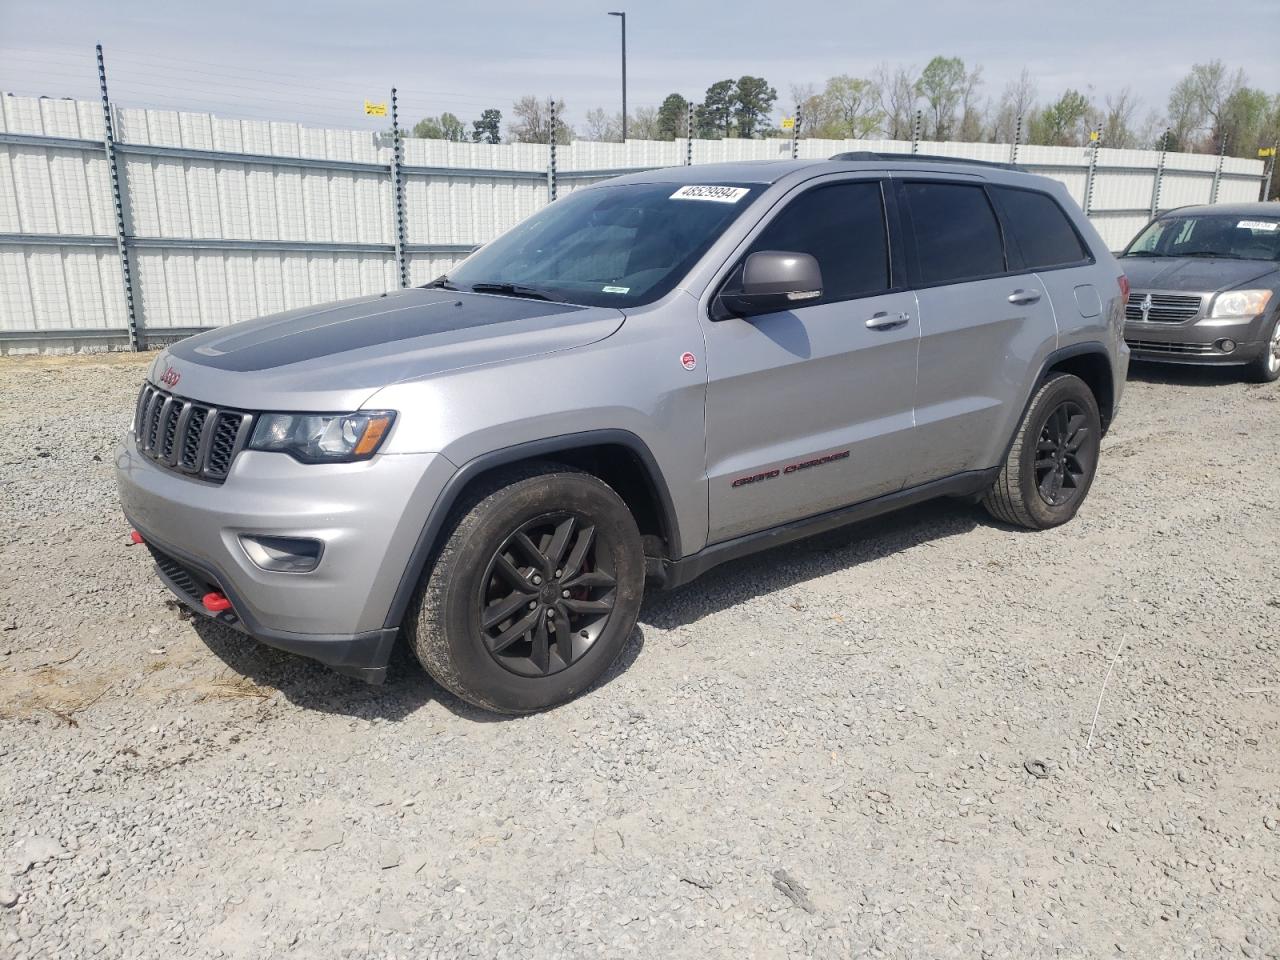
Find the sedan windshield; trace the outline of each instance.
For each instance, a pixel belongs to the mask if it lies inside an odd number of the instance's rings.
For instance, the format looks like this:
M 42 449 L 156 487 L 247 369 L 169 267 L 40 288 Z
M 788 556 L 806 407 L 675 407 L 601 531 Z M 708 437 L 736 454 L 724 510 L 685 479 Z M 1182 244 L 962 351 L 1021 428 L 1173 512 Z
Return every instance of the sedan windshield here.
M 1181 216 L 1166 216 L 1149 224 L 1129 246 L 1123 256 L 1142 257 L 1217 257 L 1249 260 L 1280 261 L 1280 217 L 1275 216 L 1208 214 L 1190 214 Z
M 613 185 L 577 191 L 552 203 L 479 250 L 433 284 L 452 288 L 600 306 L 631 307 L 656 300 L 671 290 L 727 226 L 748 206 L 760 187 L 743 184 L 685 186 L 675 183 Z

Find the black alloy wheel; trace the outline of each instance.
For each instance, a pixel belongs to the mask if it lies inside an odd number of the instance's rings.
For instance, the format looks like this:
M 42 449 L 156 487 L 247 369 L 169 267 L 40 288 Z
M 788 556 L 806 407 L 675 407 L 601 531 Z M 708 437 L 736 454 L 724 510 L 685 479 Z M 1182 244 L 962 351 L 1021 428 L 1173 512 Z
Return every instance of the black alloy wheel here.
M 615 606 L 616 582 L 608 551 L 597 549 L 596 527 L 587 519 L 574 513 L 557 512 L 531 519 L 506 538 L 492 558 L 481 580 L 479 622 L 484 647 L 499 665 L 516 674 L 529 677 L 546 677 L 564 670 L 584 656 L 606 628 Z
M 1090 438 L 1090 418 L 1083 406 L 1075 401 L 1068 399 L 1057 406 L 1048 417 L 1038 439 L 1034 469 L 1036 485 L 1040 495 L 1047 504 L 1054 507 L 1063 506 L 1080 493 L 1092 476 L 1095 465 L 1091 457 L 1092 446 L 1087 443 Z

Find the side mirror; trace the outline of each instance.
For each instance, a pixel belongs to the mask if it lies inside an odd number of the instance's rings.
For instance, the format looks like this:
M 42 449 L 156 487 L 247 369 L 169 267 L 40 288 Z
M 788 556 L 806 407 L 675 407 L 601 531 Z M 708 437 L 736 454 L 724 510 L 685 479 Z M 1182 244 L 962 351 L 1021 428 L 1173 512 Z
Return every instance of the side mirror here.
M 810 254 L 778 251 L 760 251 L 749 255 L 743 266 L 740 285 L 737 289 L 723 291 L 718 298 L 729 315 L 747 317 L 787 310 L 820 299 L 823 291 L 821 272 L 816 259 Z

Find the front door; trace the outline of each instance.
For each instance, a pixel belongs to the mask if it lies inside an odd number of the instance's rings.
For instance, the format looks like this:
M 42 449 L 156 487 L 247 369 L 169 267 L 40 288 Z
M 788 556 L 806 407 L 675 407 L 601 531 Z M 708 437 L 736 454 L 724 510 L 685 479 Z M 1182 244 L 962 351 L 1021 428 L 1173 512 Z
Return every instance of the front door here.
M 760 249 L 813 254 L 821 268 L 824 288 L 821 300 L 786 311 L 745 319 L 703 320 L 708 366 L 706 433 L 710 523 L 709 542 L 714 543 L 894 491 L 904 483 L 904 451 L 911 441 L 919 330 L 915 297 L 897 286 L 892 269 L 883 183 L 877 179 L 847 179 L 813 186 L 792 196 L 759 231 L 740 259 Z M 725 284 L 732 285 L 741 271 L 734 269 Z

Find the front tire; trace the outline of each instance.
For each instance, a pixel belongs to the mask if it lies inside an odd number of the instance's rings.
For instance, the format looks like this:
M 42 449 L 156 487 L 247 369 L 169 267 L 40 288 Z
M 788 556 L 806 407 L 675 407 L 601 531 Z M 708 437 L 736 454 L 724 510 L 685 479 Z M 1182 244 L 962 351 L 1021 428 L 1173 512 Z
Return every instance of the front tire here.
M 1028 407 L 1000 473 L 982 502 L 986 510 L 999 521 L 1041 531 L 1065 523 L 1076 514 L 1094 480 L 1100 447 L 1101 423 L 1096 399 L 1087 384 L 1073 374 L 1057 373 L 1050 375 L 1038 389 Z
M 422 667 L 442 686 L 469 703 L 496 712 L 516 714 L 542 710 L 571 699 L 594 683 L 621 653 L 635 625 L 643 593 L 644 563 L 640 534 L 629 509 L 613 489 L 594 476 L 564 465 L 540 463 L 509 470 L 483 483 L 459 506 L 411 614 L 408 633 Z
M 1280 378 L 1280 314 L 1272 323 L 1269 336 L 1261 354 L 1247 367 L 1247 375 L 1252 382 L 1261 383 L 1273 382 Z

